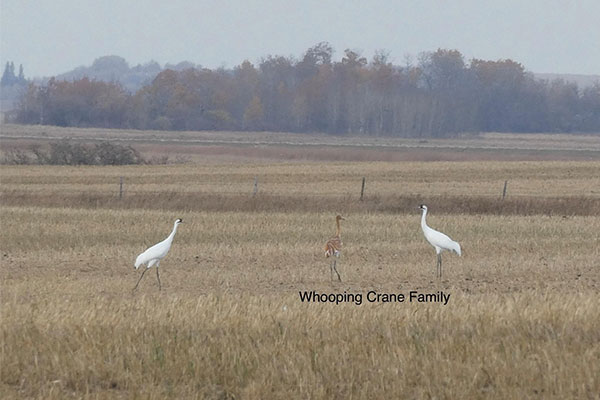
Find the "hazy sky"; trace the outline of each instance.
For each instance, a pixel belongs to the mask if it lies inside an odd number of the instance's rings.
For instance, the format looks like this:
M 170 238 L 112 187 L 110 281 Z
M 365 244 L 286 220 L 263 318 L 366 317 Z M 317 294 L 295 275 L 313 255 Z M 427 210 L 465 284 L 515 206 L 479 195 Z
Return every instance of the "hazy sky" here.
M 268 54 L 300 57 L 306 49 L 321 41 L 328 41 L 335 48 L 334 59 L 338 61 L 346 48 L 360 51 L 370 59 L 377 48 L 387 50 L 395 64 L 404 64 L 405 55 L 445 48 L 461 50 L 467 61 L 472 58 L 491 60 L 510 58 L 522 63 L 529 71 L 588 74 L 600 74 L 600 1 L 596 0 L 386 0 L 222 0 L 218 1 L 200 0 L 107 0 L 90 2 L 79 0 L 1 0 L 1 30 L 0 65 L 8 61 L 24 65 L 26 77 L 50 76 L 65 72 L 81 65 L 89 65 L 99 56 L 116 55 L 124 57 L 131 66 L 154 60 L 162 65 L 187 60 L 210 68 L 237 66 L 246 58 L 255 63 Z

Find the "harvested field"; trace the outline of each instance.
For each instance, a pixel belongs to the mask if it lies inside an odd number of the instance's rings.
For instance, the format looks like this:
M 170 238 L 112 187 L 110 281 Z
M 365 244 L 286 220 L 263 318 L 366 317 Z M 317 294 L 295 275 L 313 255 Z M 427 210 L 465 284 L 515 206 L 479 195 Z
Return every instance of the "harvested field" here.
M 1 344 L 0 397 L 52 399 L 79 398 L 197 398 L 220 399 L 309 398 L 492 398 L 595 399 L 600 391 L 600 161 L 438 162 L 276 162 L 265 158 L 232 162 L 215 158 L 205 162 L 158 166 L 96 167 L 1 166 L 0 173 L 0 278 Z M 163 289 L 159 291 L 154 271 L 147 273 L 135 294 L 131 291 L 141 272 L 132 268 L 136 254 L 167 236 L 177 217 L 183 218 L 170 252 L 160 265 Z M 421 235 L 418 203 L 429 204 L 428 224 L 462 243 L 462 257 L 444 252 L 444 278 L 435 279 L 435 252 Z M 334 233 L 336 212 L 347 217 L 342 223 L 343 253 L 337 265 L 343 282 L 332 281 L 322 245 Z M 339 295 L 342 303 L 300 301 L 300 291 Z M 447 301 L 411 302 L 410 292 L 448 296 Z M 404 302 L 369 301 L 377 294 L 404 294 Z M 365 198 L 359 200 L 362 176 L 366 178 Z M 119 198 L 119 177 L 124 181 L 123 197 Z M 501 201 L 503 185 L 508 180 L 507 197 Z M 254 177 L 258 177 L 258 193 L 253 197 Z
M 409 161 L 592 161 L 600 159 L 600 135 L 546 134 L 522 134 L 492 133 L 470 134 L 456 139 L 443 139 L 427 138 L 419 139 L 284 133 L 270 132 L 183 132 L 66 128 L 47 126 L 3 124 L 1 128 L 2 151 L 27 150 L 32 146 L 45 146 L 57 140 L 69 140 L 74 142 L 91 143 L 108 140 L 133 146 L 150 160 L 162 160 L 167 156 L 171 162 L 227 162 L 287 161 L 352 162 L 385 161 L 390 162 Z
M 373 162 L 369 163 L 296 163 L 196 164 L 116 167 L 57 167 L 35 166 L 27 167 L 3 166 L 1 194 L 4 205 L 95 207 L 199 211 L 254 211 L 357 212 L 413 213 L 417 204 L 427 202 L 438 212 L 451 213 L 481 214 L 599 215 L 600 208 L 600 162 L 489 162 L 481 164 L 464 162 L 396 163 Z M 366 182 L 362 201 L 359 202 L 363 176 Z M 507 185 L 506 197 L 502 199 L 505 181 Z M 119 198 L 121 177 L 123 179 L 122 194 Z M 254 196 L 254 180 L 259 184 Z

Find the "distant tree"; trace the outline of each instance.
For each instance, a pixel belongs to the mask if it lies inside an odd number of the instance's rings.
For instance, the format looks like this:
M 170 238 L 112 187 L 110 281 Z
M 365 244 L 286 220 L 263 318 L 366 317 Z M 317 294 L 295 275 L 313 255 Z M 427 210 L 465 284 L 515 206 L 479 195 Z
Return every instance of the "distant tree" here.
M 473 81 L 470 70 L 466 68 L 462 54 L 456 50 L 439 49 L 432 53 L 421 54 L 419 68 L 423 71 L 420 75 L 423 87 L 427 90 L 427 105 L 424 117 L 421 121 L 420 130 L 425 136 L 435 136 L 440 137 L 453 135 L 459 132 L 474 130 L 474 117 L 471 110 L 474 106 L 472 85 Z
M 14 63 L 10 62 L 7 62 L 5 68 L 4 72 L 1 79 L 0 80 L 0 84 L 3 86 L 11 86 L 16 83 L 17 83 L 17 78 L 14 73 Z
M 522 65 L 512 60 L 489 61 L 473 59 L 470 67 L 478 80 L 478 90 L 476 94 L 479 99 L 478 124 L 481 131 L 508 131 L 517 130 L 518 123 L 516 118 L 520 111 L 518 110 L 519 104 L 517 100 L 522 96 L 526 81 L 525 69 Z M 525 127 L 520 126 L 520 131 Z
M 365 107 L 364 101 L 367 87 L 366 83 L 368 76 L 368 72 L 365 67 L 367 66 L 367 59 L 357 52 L 346 48 L 342 61 L 334 63 L 333 70 L 333 81 L 332 94 L 329 98 L 330 102 L 329 106 L 331 121 L 331 128 L 334 132 L 341 133 L 364 133 L 366 128 Z
M 368 132 L 377 135 L 388 134 L 393 131 L 394 109 L 394 101 L 399 88 L 398 85 L 398 75 L 389 59 L 389 53 L 379 49 L 375 54 L 370 65 L 367 104 L 369 116 L 367 126 Z
M 233 89 L 234 77 L 229 73 L 223 71 L 189 69 L 182 71 L 166 70 L 160 73 L 152 83 L 137 93 L 133 101 L 136 111 L 138 123 L 141 122 L 141 126 L 156 129 L 166 126 L 176 130 L 233 129 L 239 125 L 239 121 L 234 118 L 236 95 Z
M 60 81 L 52 78 L 45 87 L 30 85 L 17 111 L 16 121 L 24 123 L 45 124 L 63 126 L 94 126 L 111 128 L 122 127 L 126 126 L 126 120 L 129 104 L 129 96 L 119 84 L 93 81 L 86 78 L 72 82 Z
M 328 120 L 328 113 L 329 93 L 332 81 L 332 59 L 333 49 L 329 43 L 325 42 L 320 42 L 306 51 L 301 61 L 295 64 L 296 80 L 292 110 L 294 125 L 293 129 L 300 131 L 329 131 Z
M 260 96 L 264 111 L 264 118 L 265 128 L 269 130 L 284 130 L 289 131 L 294 129 L 294 119 L 292 113 L 292 109 L 294 101 L 294 94 L 296 90 L 295 68 L 293 60 L 282 56 L 269 56 L 261 61 L 259 68 L 261 77 L 259 86 Z
M 550 120 L 550 124 L 556 132 L 571 132 L 578 130 L 580 110 L 580 100 L 578 88 L 575 83 L 566 82 L 561 79 L 555 79 L 549 85 L 547 95 L 547 101 Z
M 461 80 L 465 72 L 465 65 L 463 55 L 457 50 L 453 50 L 439 49 L 432 53 L 423 53 L 420 62 L 420 66 L 423 71 L 422 77 L 428 89 L 435 90 L 446 90 L 453 89 L 461 84 Z
M 1 85 L 4 86 L 8 86 L 8 83 L 10 79 L 10 66 L 9 62 L 7 62 L 2 76 L 0 80 Z
M 244 126 L 246 129 L 257 130 L 261 130 L 263 127 L 263 123 L 264 113 L 263 106 L 259 97 L 258 96 L 254 96 L 248 105 L 244 114 Z
M 297 63 L 296 68 L 298 78 L 301 80 L 307 79 L 315 76 L 318 72 L 320 65 L 330 65 L 333 53 L 333 49 L 329 43 L 325 42 L 320 42 L 306 51 L 301 61 Z
M 578 117 L 579 121 L 578 129 L 584 132 L 600 132 L 600 82 L 596 82 L 593 86 L 586 88 L 583 92 L 581 99 L 580 113 Z
M 236 121 L 241 122 L 241 128 L 246 129 L 245 113 L 248 108 L 251 101 L 258 96 L 260 79 L 259 72 L 252 63 L 245 59 L 242 64 L 234 68 L 231 84 L 231 90 L 234 92 L 230 107 L 230 111 L 233 117 Z
M 257 66 L 246 60 L 231 70 L 220 68 L 213 70 L 182 62 L 164 70 L 155 62 L 130 68 L 124 59 L 114 56 L 98 58 L 90 68 L 77 68 L 68 79 L 51 79 L 45 86 L 23 85 L 4 86 L 7 82 L 24 80 L 23 69 L 20 65 L 18 78 L 14 73 L 14 63 L 7 62 L 2 80 L 3 94 L 20 87 L 24 93 L 16 113 L 17 122 L 73 126 L 130 127 L 142 129 L 183 130 L 267 130 L 398 136 L 405 137 L 452 137 L 466 131 L 558 132 L 600 131 L 600 84 L 581 90 L 577 85 L 563 81 L 538 81 L 520 64 L 511 60 L 490 61 L 474 59 L 467 64 L 459 50 L 442 49 L 420 54 L 417 63 L 410 59 L 401 65 L 394 65 L 386 51 L 378 49 L 370 62 L 357 51 L 346 49 L 339 61 L 332 61 L 333 48 L 325 41 L 311 47 L 297 60 L 292 57 L 270 56 L 263 58 Z M 125 79 L 130 86 L 120 85 Z
M 17 79 L 19 84 L 23 84 L 26 83 L 26 79 L 25 79 L 23 66 L 24 65 L 20 64 L 19 69 L 19 74 Z

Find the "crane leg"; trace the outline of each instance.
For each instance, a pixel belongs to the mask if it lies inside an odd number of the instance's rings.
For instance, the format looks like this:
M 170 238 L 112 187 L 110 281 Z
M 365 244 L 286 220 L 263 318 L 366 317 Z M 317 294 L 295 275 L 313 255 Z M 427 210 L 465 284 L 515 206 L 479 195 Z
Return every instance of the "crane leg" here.
M 159 290 L 161 290 L 161 284 L 159 274 L 159 269 L 160 268 L 156 267 L 157 277 L 159 285 Z
M 330 263 L 330 280 L 333 280 L 333 260 L 331 260 Z
M 145 273 L 147 270 L 147 268 L 145 268 L 142 273 L 142 274 L 138 280 L 134 288 L 133 288 L 132 292 L 136 290 L 139 284 L 139 283 L 143 277 Z
M 441 254 L 438 254 L 438 275 L 441 280 L 442 277 L 442 259 Z
M 336 267 L 337 260 L 334 259 L 333 265 L 333 269 L 334 269 L 337 275 L 339 281 L 341 282 L 341 279 L 340 275 L 337 270 Z

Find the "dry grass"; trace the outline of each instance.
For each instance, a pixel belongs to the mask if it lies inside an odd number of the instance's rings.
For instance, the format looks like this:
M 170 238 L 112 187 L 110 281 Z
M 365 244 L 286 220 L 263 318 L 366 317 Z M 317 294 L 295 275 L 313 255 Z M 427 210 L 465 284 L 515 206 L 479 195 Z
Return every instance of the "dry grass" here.
M 275 398 L 387 398 L 399 395 L 408 398 L 594 398 L 598 392 L 598 347 L 600 327 L 597 316 L 599 303 L 595 296 L 573 294 L 568 296 L 540 292 L 510 296 L 489 294 L 486 298 L 460 295 L 447 307 L 406 305 L 360 306 L 302 305 L 293 295 L 276 297 L 241 294 L 236 296 L 202 295 L 195 297 L 143 295 L 125 300 L 99 299 L 68 301 L 57 298 L 43 305 L 11 305 L 5 319 L 11 329 L 5 329 L 5 347 L 19 347 L 19 351 L 6 351 L 2 380 L 9 390 L 4 394 L 50 399 L 74 397 L 127 398 L 140 397 L 151 399 L 174 398 Z
M 597 163 L 416 163 L 209 165 L 155 167 L 85 168 L 1 167 L 1 345 L 0 398 L 77 398 L 252 398 L 486 398 L 596 398 L 600 390 L 600 273 L 600 214 L 571 212 L 566 215 L 542 212 L 546 206 L 575 196 L 577 208 L 596 207 Z M 315 290 L 322 293 L 396 293 L 445 291 L 451 295 L 448 305 L 411 303 L 309 304 L 299 302 L 299 290 Z M 435 253 L 421 235 L 414 194 L 421 190 L 430 207 L 429 223 L 462 243 L 463 256 L 444 254 L 444 281 L 434 279 Z M 163 290 L 159 293 L 154 273 L 147 273 L 135 294 L 130 293 L 139 275 L 132 268 L 136 254 L 167 235 L 176 217 L 184 218 L 171 251 L 160 267 Z M 334 232 L 333 209 L 346 215 L 343 227 L 344 252 L 338 266 L 344 282 L 331 282 L 321 245 Z M 506 174 L 510 174 L 509 192 L 519 201 L 534 201 L 535 207 L 497 213 L 493 206 L 470 208 L 485 201 L 489 185 L 499 194 Z M 359 204 L 355 189 L 350 196 L 344 190 L 364 173 L 368 187 L 391 207 L 395 196 L 402 201 L 397 209 L 376 207 L 372 197 Z M 91 193 L 114 187 L 121 175 L 136 193 L 126 192 L 126 207 L 113 198 L 90 203 Z M 253 199 L 235 194 L 241 184 L 250 195 L 254 176 L 259 175 L 262 194 Z M 459 199 L 451 207 L 443 208 L 446 199 Z M 517 187 L 531 197 L 516 197 Z M 189 187 L 204 183 L 201 192 Z M 72 192 L 59 202 L 61 191 Z M 291 201 L 306 190 L 311 194 Z M 195 205 L 198 192 L 203 203 Z
M 30 167 L 2 166 L 0 173 L 3 190 L 15 190 L 48 194 L 78 192 L 106 194 L 118 193 L 119 178 L 123 176 L 126 193 L 164 192 L 193 193 L 252 194 L 254 178 L 259 177 L 259 193 L 281 195 L 318 195 L 359 196 L 362 178 L 367 178 L 366 196 L 402 195 L 448 195 L 500 197 L 505 179 L 509 181 L 507 196 L 565 197 L 573 196 L 600 197 L 600 160 L 590 162 L 492 162 L 482 163 L 460 162 L 397 163 L 379 162 L 353 163 L 261 163 L 229 164 L 105 167 L 62 167 L 34 166 Z
M 573 196 L 558 198 L 532 197 L 515 197 L 505 200 L 492 197 L 462 196 L 427 196 L 409 195 L 367 196 L 363 201 L 359 201 L 356 196 L 329 196 L 275 195 L 261 194 L 254 196 L 249 195 L 229 194 L 159 192 L 127 194 L 122 200 L 115 194 L 106 195 L 82 192 L 36 196 L 18 191 L 4 191 L 1 196 L 3 204 L 42 207 L 60 207 L 165 210 L 172 210 L 226 212 L 230 211 L 261 212 L 326 212 L 335 213 L 341 210 L 353 213 L 375 212 L 394 213 L 414 213 L 416 204 L 426 203 L 438 212 L 449 214 L 543 215 L 568 217 L 578 215 L 598 215 L 600 211 L 600 198 Z
M 246 211 L 355 212 L 413 213 L 419 203 L 425 202 L 441 213 L 515 215 L 545 214 L 550 215 L 600 215 L 600 162 L 491 162 L 479 164 L 463 162 L 403 163 L 329 163 L 325 172 L 322 164 L 309 163 L 295 164 L 283 163 L 106 167 L 26 167 L 4 166 L 0 173 L 2 204 L 50 207 L 71 207 L 133 209 L 161 209 L 199 211 Z M 362 177 L 367 179 L 363 202 L 359 201 Z M 501 201 L 504 181 L 508 181 L 507 198 Z M 258 178 L 258 194 L 253 197 L 254 177 Z M 123 177 L 123 198 L 119 200 L 119 181 Z

